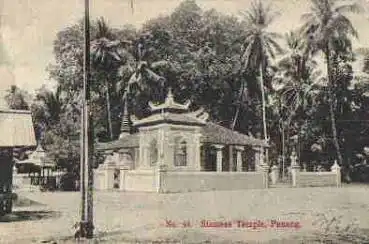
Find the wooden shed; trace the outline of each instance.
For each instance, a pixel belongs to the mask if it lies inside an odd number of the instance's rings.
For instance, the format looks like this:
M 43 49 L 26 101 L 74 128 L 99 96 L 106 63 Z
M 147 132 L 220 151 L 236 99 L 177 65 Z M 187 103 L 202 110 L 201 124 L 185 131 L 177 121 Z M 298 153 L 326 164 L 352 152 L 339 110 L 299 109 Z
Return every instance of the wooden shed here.
M 14 165 L 13 156 L 13 149 L 23 147 L 36 146 L 36 142 L 31 113 L 30 111 L 16 110 L 10 110 L 0 109 L 0 216 L 12 212 L 12 187 L 13 163 Z

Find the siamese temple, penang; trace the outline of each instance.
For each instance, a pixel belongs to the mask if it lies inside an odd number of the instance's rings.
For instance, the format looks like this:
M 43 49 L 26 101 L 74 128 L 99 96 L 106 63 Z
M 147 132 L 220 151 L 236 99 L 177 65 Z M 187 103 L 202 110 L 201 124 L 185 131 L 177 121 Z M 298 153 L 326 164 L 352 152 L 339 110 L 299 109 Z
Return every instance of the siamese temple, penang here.
M 191 101 L 181 104 L 176 102 L 170 89 L 164 103 L 157 105 L 149 101 L 151 116 L 131 121 L 127 109 L 127 105 L 124 106 L 124 112 L 120 136 L 118 140 L 106 143 L 100 143 L 96 149 L 106 155 L 105 161 L 95 172 L 95 188 L 100 189 L 109 189 L 118 188 L 122 190 L 143 191 L 176 192 L 198 190 L 250 188 L 263 188 L 265 181 L 265 173 L 270 168 L 263 161 L 263 149 L 268 146 L 265 141 L 236 132 L 209 121 L 207 113 L 202 109 L 190 112 Z M 132 127 L 139 132 L 131 133 Z

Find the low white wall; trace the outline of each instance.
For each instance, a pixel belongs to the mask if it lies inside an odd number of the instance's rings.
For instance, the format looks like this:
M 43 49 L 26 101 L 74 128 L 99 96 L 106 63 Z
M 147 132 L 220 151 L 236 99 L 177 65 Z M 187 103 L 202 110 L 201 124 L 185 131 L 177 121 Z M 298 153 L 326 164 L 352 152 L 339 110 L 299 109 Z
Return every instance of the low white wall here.
M 260 172 L 192 172 L 164 171 L 161 178 L 161 192 L 181 192 L 200 191 L 223 190 L 257 189 L 266 188 L 265 183 L 264 173 Z
M 155 172 L 151 170 L 145 171 L 132 171 L 122 170 L 120 175 L 121 179 L 120 184 L 120 190 L 131 191 L 152 192 L 156 192 L 157 190 L 157 179 L 156 174 Z
M 310 187 L 329 186 L 339 186 L 340 184 L 340 179 L 339 175 L 335 172 L 299 172 L 296 176 L 296 186 L 301 187 Z
M 28 174 L 13 174 L 13 188 L 21 188 L 25 185 L 30 185 L 30 176 L 29 178 Z
M 257 189 L 267 188 L 267 174 L 263 172 L 200 172 L 196 171 L 192 172 L 188 171 L 147 170 L 132 170 L 122 169 L 120 172 L 120 190 L 125 191 L 154 192 L 159 192 L 166 193 L 200 191 L 225 190 Z M 103 185 L 106 180 L 107 175 L 100 174 L 97 178 L 101 181 L 95 183 Z M 105 185 L 105 186 L 96 189 L 109 190 L 111 189 Z
M 94 186 L 95 190 L 107 190 L 106 181 L 106 175 L 105 171 L 99 170 L 95 170 L 94 173 Z

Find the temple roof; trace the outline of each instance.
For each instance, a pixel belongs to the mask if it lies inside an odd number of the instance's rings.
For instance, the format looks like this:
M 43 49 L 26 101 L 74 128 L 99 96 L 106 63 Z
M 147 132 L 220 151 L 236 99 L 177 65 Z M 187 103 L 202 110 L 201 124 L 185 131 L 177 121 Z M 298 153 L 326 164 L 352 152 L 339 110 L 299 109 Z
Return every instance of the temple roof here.
M 182 104 L 175 102 L 173 94 L 171 89 L 169 87 L 169 90 L 166 98 L 164 103 L 157 105 L 156 105 L 151 102 L 149 102 L 149 105 L 152 112 L 160 111 L 164 110 L 165 111 L 175 110 L 180 111 L 188 111 L 189 107 L 191 103 L 189 100 L 184 104 Z
M 46 153 L 45 151 L 40 144 L 39 144 L 35 150 L 29 155 L 28 159 L 24 160 L 18 162 L 18 164 L 33 164 L 37 166 L 44 167 L 51 167 L 55 166 L 55 163 L 47 161 L 46 157 Z
M 225 145 L 254 146 L 261 146 L 266 147 L 268 146 L 263 140 L 254 138 L 226 128 L 211 122 L 209 122 L 201 128 L 201 136 L 200 140 L 202 143 L 219 144 Z M 123 148 L 132 148 L 139 147 L 139 132 L 134 134 L 128 135 L 118 140 L 106 143 L 99 143 L 96 148 L 96 149 L 100 151 L 111 150 L 115 150 Z
M 209 143 L 227 145 L 236 145 L 245 146 L 249 145 L 254 146 L 260 146 L 267 147 L 268 145 L 262 140 L 245 135 L 240 133 L 236 131 L 233 131 L 229 129 L 211 122 L 208 122 L 202 129 L 202 135 L 200 141 L 203 143 Z
M 16 110 L 4 110 L 0 109 L 0 147 L 17 147 L 32 146 L 36 146 L 35 135 L 32 120 L 31 113 L 30 111 Z
M 196 125 L 200 126 L 205 125 L 208 118 L 208 114 L 202 109 L 200 109 L 194 112 L 189 112 L 190 101 L 188 101 L 184 104 L 182 104 L 175 102 L 171 89 L 169 89 L 167 96 L 164 103 L 159 105 L 153 105 L 153 103 L 149 102 L 149 105 L 153 114 L 147 117 L 133 122 L 133 125 L 138 127 L 141 126 L 146 126 L 163 123 L 175 124 L 190 125 Z
M 119 149 L 124 148 L 132 148 L 139 147 L 139 137 L 138 133 L 134 133 L 136 134 L 132 134 L 124 136 L 124 137 L 117 140 L 105 143 L 99 143 L 96 145 L 96 149 L 100 151 L 111 150 Z
M 192 112 L 188 111 L 190 103 L 180 104 L 175 102 L 170 88 L 165 103 L 158 105 L 149 104 L 152 111 L 161 111 L 142 119 L 133 121 L 133 126 L 137 127 L 146 126 L 151 126 L 157 124 L 170 124 L 183 125 L 198 126 L 201 131 L 201 142 L 205 143 L 229 145 L 237 145 L 244 146 L 248 145 L 255 146 L 262 146 L 266 147 L 267 145 L 263 140 L 257 139 L 226 128 L 211 122 L 207 122 L 209 115 L 201 108 Z M 128 148 L 139 147 L 139 132 L 135 134 L 128 134 L 126 129 L 118 140 L 106 143 L 99 143 L 95 149 L 102 151 L 120 149 L 123 148 Z M 125 122 L 123 126 L 127 127 Z
M 136 126 L 150 125 L 162 123 L 178 124 L 191 125 L 203 125 L 206 123 L 205 122 L 197 118 L 185 113 L 183 114 L 174 113 L 170 112 L 162 112 L 164 113 L 160 113 L 154 114 L 140 120 L 134 122 L 133 125 Z

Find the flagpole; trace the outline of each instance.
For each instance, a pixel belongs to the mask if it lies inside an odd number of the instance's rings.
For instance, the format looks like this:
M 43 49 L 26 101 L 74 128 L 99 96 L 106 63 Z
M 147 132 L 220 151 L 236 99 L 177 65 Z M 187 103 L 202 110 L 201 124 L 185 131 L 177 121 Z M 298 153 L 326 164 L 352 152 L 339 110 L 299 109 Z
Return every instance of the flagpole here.
M 81 224 L 80 226 L 81 236 L 89 239 L 93 237 L 93 182 L 93 131 L 90 110 L 91 103 L 90 96 L 90 88 L 89 84 L 90 80 L 90 30 L 89 7 L 89 0 L 85 0 L 84 9 L 84 64 L 83 69 L 84 73 L 83 86 L 83 99 L 82 120 L 82 124 L 81 145 L 82 143 L 81 152 L 81 192 L 82 203 L 81 210 Z

